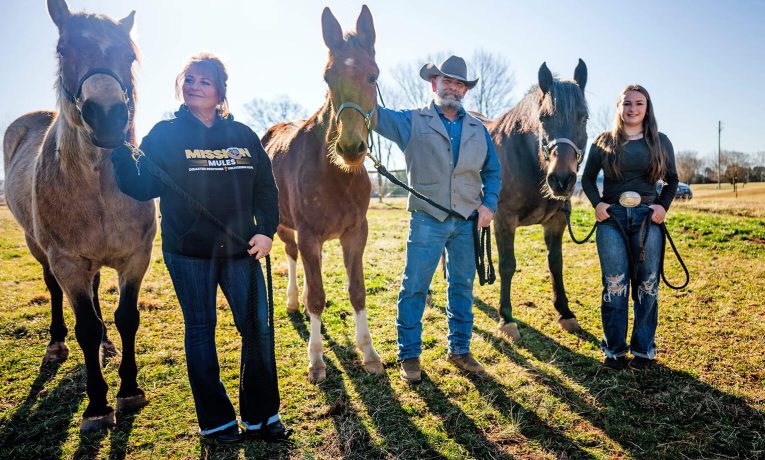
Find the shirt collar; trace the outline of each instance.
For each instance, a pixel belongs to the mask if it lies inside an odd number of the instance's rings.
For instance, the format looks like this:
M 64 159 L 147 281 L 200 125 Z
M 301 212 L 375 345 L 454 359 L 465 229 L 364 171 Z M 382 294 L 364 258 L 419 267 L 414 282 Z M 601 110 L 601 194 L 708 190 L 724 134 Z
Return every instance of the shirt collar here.
M 445 118 L 446 118 L 443 112 L 439 106 L 438 105 L 434 103 L 433 106 L 434 106 L 436 111 L 440 117 Z M 463 107 L 461 107 L 458 112 L 457 120 L 463 118 L 466 113 L 466 112 Z

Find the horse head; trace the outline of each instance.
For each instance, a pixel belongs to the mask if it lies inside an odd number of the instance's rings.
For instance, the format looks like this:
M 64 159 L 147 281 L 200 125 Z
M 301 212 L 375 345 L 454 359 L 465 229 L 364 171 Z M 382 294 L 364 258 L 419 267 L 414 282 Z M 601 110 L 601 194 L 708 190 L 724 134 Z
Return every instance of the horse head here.
M 539 99 L 539 127 L 537 135 L 539 140 L 539 159 L 545 174 L 544 189 L 548 197 L 565 201 L 572 193 L 576 182 L 578 168 L 583 158 L 583 152 L 587 139 L 586 127 L 588 115 L 588 109 L 584 94 L 587 77 L 587 66 L 580 58 L 574 74 L 574 81 L 562 81 L 555 79 L 544 62 L 538 71 Z
M 100 15 L 70 12 L 65 0 L 47 0 L 48 12 L 59 31 L 57 50 L 59 61 L 59 104 L 66 121 L 72 126 L 82 130 L 94 145 L 101 148 L 117 148 L 130 134 L 135 99 L 132 67 L 137 58 L 137 49 L 130 37 L 135 11 L 119 21 Z
M 344 170 L 362 170 L 368 147 L 367 140 L 372 118 L 376 108 L 376 85 L 379 69 L 375 61 L 375 31 L 371 11 L 364 5 L 358 18 L 355 31 L 343 35 L 340 25 L 328 7 L 322 13 L 322 28 L 324 41 L 329 50 L 329 59 L 324 72 L 324 78 L 328 85 L 331 104 L 334 129 L 328 130 L 327 141 L 332 162 Z

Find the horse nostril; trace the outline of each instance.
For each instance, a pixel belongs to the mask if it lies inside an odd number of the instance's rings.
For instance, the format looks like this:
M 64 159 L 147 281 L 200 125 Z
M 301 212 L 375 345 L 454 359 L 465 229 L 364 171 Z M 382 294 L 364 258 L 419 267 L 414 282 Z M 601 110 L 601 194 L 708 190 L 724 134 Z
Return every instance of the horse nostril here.
M 366 150 L 367 149 L 366 144 L 364 141 L 361 141 L 358 147 L 358 149 L 356 153 L 364 153 Z
M 81 110 L 83 120 L 89 125 L 93 127 L 96 122 L 98 114 L 98 106 L 91 101 L 87 99 L 83 104 Z

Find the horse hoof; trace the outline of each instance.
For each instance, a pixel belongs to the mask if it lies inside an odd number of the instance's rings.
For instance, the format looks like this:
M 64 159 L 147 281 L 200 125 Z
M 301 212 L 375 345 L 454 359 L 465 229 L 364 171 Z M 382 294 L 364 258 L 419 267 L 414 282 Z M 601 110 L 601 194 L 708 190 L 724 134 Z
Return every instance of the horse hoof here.
M 508 339 L 512 342 L 518 341 L 521 337 L 516 323 L 511 322 L 498 325 L 498 332 L 500 337 Z
M 385 373 L 383 364 L 380 360 L 368 361 L 363 364 L 367 373 L 375 375 L 381 375 Z
M 326 378 L 326 367 L 319 368 L 315 368 L 309 367 L 308 377 L 309 383 L 317 384 L 323 382 Z
M 578 322 L 577 318 L 564 319 L 559 317 L 557 321 L 561 328 L 566 331 L 570 333 L 574 333 L 582 331 L 582 329 Z
M 116 424 L 114 409 L 108 413 L 100 416 L 84 417 L 83 418 L 80 425 L 80 430 L 83 432 L 91 432 L 100 430 L 106 428 L 114 427 Z
M 68 345 L 64 342 L 56 342 L 47 346 L 45 354 L 43 360 L 43 364 L 48 364 L 59 363 L 63 362 L 68 358 L 69 350 Z
M 108 340 L 106 340 L 101 342 L 102 353 L 104 357 L 113 357 L 120 356 L 121 352 L 119 351 L 114 343 Z
M 293 313 L 298 312 L 299 308 L 299 303 L 296 299 L 294 302 L 290 301 L 287 302 L 287 306 L 286 309 L 287 313 Z
M 116 408 L 117 412 L 127 413 L 136 411 L 147 405 L 148 401 L 144 394 L 139 394 L 134 396 L 124 397 L 117 397 L 117 401 Z

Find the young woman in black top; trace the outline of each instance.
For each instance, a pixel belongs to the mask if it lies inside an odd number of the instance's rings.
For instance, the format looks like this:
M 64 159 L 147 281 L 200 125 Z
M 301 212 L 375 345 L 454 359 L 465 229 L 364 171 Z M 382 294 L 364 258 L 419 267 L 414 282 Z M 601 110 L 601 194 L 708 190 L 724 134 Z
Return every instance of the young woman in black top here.
M 656 355 L 656 348 L 654 340 L 658 317 L 658 298 L 662 236 L 659 226 L 664 220 L 678 185 L 672 144 L 666 136 L 658 131 L 650 96 L 641 85 L 630 85 L 621 92 L 617 105 L 617 112 L 613 129 L 598 136 L 591 147 L 582 178 L 583 190 L 595 209 L 597 228 L 597 244 L 603 283 L 601 311 L 604 335 L 601 347 L 606 356 L 605 365 L 613 369 L 644 369 L 653 366 Z M 627 344 L 628 312 L 630 289 L 632 293 L 634 318 L 631 339 Z M 604 183 L 602 197 L 596 186 L 596 178 L 602 169 L 604 174 Z M 660 178 L 665 182 L 660 194 L 656 192 Z M 635 357 L 628 362 L 628 351 Z

